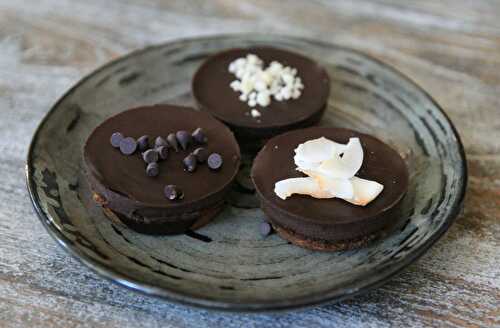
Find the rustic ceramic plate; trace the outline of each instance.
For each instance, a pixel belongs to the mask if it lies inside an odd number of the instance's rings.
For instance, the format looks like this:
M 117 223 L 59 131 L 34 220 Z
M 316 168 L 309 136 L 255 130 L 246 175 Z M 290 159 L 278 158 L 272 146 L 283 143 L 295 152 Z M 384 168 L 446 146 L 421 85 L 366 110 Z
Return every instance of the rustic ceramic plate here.
M 375 59 L 346 48 L 308 40 L 276 36 L 234 35 L 184 40 L 146 48 L 109 63 L 83 79 L 54 105 L 36 131 L 29 151 L 26 171 L 28 187 L 35 209 L 48 232 L 68 251 L 104 277 L 135 290 L 182 303 L 217 309 L 237 311 L 256 311 L 289 309 L 342 299 L 368 290 L 383 283 L 426 251 L 448 228 L 461 209 L 467 179 L 464 152 L 456 131 L 442 110 L 425 91 L 393 69 Z M 82 145 L 95 126 L 110 116 L 131 107 L 159 103 L 195 105 L 189 89 L 194 71 L 207 56 L 225 48 L 249 46 L 258 44 L 285 48 L 313 57 L 327 67 L 332 83 L 328 108 L 321 124 L 351 128 L 377 136 L 397 149 L 405 156 L 410 172 L 410 188 L 398 227 L 364 249 L 334 253 L 311 252 L 292 245 L 274 235 L 263 240 L 258 233 L 258 226 L 263 216 L 252 193 L 237 184 L 228 200 L 232 204 L 211 224 L 195 232 L 173 237 L 155 237 L 138 234 L 119 224 L 110 222 L 89 199 L 88 187 L 82 176 Z M 242 170 L 242 181 L 251 166 L 248 158 Z

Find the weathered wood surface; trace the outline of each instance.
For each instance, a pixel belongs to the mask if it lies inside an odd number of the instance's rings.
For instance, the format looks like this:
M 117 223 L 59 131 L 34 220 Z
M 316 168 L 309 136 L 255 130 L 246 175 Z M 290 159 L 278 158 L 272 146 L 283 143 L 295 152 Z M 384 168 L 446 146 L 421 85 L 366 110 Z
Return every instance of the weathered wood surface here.
M 229 327 L 303 326 L 310 327 L 353 326 L 500 326 L 500 69 L 500 8 L 496 1 L 420 1 L 416 2 L 388 1 L 252 1 L 144 1 L 0 0 L 0 232 L 0 327 L 184 327 L 188 326 Z M 245 31 L 288 34 L 311 37 L 356 48 L 390 63 L 428 90 L 445 109 L 461 134 L 467 152 L 470 177 L 464 213 L 445 236 L 424 257 L 386 285 L 366 295 L 341 303 L 283 315 L 228 315 L 183 307 L 134 293 L 103 280 L 60 249 L 44 230 L 33 212 L 25 189 L 23 171 L 27 147 L 36 125 L 61 94 L 84 75 L 110 59 L 146 45 L 184 37 Z

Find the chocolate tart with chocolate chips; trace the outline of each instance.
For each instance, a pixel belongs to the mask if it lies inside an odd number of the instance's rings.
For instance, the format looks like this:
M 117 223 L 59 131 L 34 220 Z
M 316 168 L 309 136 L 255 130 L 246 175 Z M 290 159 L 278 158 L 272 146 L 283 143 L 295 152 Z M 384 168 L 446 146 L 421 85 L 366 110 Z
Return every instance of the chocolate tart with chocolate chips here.
M 173 234 L 182 233 L 189 229 L 195 229 L 207 223 L 220 212 L 224 205 L 224 199 L 231 183 L 237 174 L 240 163 L 240 150 L 232 132 L 221 123 L 208 114 L 184 107 L 165 105 L 158 105 L 127 110 L 108 119 L 98 126 L 90 135 L 84 147 L 84 159 L 86 174 L 93 192 L 93 199 L 104 208 L 105 214 L 113 220 L 119 220 L 138 232 L 150 234 Z M 212 161 L 207 160 L 212 155 Z
M 274 228 L 281 237 L 297 245 L 308 249 L 330 251 L 343 250 L 363 247 L 397 222 L 400 212 L 400 206 L 408 188 L 408 172 L 405 162 L 397 152 L 381 141 L 372 136 L 345 129 L 322 127 L 315 127 L 289 132 L 273 138 L 267 142 L 254 161 L 251 174 L 263 210 Z M 364 159 L 356 177 L 375 181 L 383 185 L 383 189 L 376 198 L 365 206 L 354 205 L 342 199 L 336 198 L 320 199 L 305 195 L 294 195 L 284 200 L 275 193 L 275 183 L 289 178 L 304 177 L 303 173 L 297 171 L 294 159 L 294 151 L 299 144 L 322 137 L 344 144 L 351 138 L 359 138 L 364 154 Z
M 209 112 L 230 127 L 239 139 L 266 139 L 292 129 L 311 126 L 319 121 L 326 107 L 330 90 L 330 81 L 326 70 L 315 61 L 302 55 L 285 50 L 268 47 L 252 47 L 250 48 L 236 48 L 220 52 L 207 59 L 197 71 L 192 82 L 192 92 L 200 109 Z M 229 71 L 229 65 L 237 59 L 247 56 L 249 54 L 257 55 L 262 61 L 265 67 L 275 60 L 283 65 L 295 69 L 303 84 L 303 88 L 298 98 L 279 101 L 272 99 L 268 105 L 264 107 L 257 105 L 251 108 L 246 101 L 239 100 L 240 93 L 232 89 L 230 85 L 236 78 L 234 74 Z M 250 115 L 252 108 L 259 112 L 258 118 Z

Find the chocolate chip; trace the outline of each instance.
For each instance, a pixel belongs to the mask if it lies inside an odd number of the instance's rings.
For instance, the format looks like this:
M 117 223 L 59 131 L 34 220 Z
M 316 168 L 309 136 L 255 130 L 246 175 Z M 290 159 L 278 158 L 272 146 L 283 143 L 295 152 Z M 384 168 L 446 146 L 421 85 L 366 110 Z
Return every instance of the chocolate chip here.
M 186 171 L 190 172 L 194 172 L 196 170 L 197 164 L 197 159 L 194 154 L 189 154 L 188 156 L 184 158 L 183 163 Z
M 163 137 L 159 136 L 155 139 L 155 148 L 157 148 L 163 146 L 168 146 L 168 143 L 167 142 Z
M 174 133 L 170 133 L 167 137 L 168 144 L 177 152 L 179 149 L 179 147 L 177 139 L 175 134 Z
M 130 155 L 134 153 L 136 151 L 137 147 L 137 143 L 134 138 L 130 137 L 126 137 L 121 140 L 119 145 L 121 153 L 125 155 Z
M 111 145 L 115 148 L 119 148 L 121 140 L 123 140 L 124 136 L 119 132 L 116 132 L 112 134 L 110 138 Z
M 204 163 L 207 159 L 207 152 L 205 148 L 201 147 L 199 147 L 193 151 L 193 154 L 196 158 L 199 164 L 200 163 Z
M 273 231 L 272 227 L 268 222 L 264 221 L 260 223 L 259 227 L 259 231 L 261 235 L 261 236 L 265 237 L 269 236 L 272 232 Z
M 183 196 L 182 190 L 175 185 L 166 185 L 164 189 L 164 194 L 167 199 L 171 200 L 182 199 L 184 195 Z
M 217 153 L 212 153 L 208 158 L 207 162 L 210 169 L 215 170 L 217 170 L 222 166 L 223 162 L 221 155 Z
M 192 137 L 196 143 L 200 144 L 204 144 L 207 143 L 208 139 L 201 128 L 198 128 L 194 130 L 192 134 Z
M 191 142 L 192 141 L 192 137 L 191 136 L 187 131 L 182 130 L 176 132 L 176 137 L 178 142 L 181 146 L 183 150 L 186 150 Z
M 158 153 L 156 150 L 150 149 L 149 149 L 142 154 L 143 160 L 147 163 L 153 163 L 158 161 Z
M 144 151 L 148 149 L 149 147 L 149 136 L 147 135 L 143 135 L 137 139 L 138 147 L 140 151 Z
M 152 177 L 154 177 L 158 175 L 159 173 L 159 165 L 155 162 L 151 162 L 153 163 L 149 163 L 146 168 L 146 172 L 147 176 Z
M 168 155 L 168 147 L 166 146 L 161 146 L 156 149 L 156 151 L 161 159 L 163 160 L 167 159 Z

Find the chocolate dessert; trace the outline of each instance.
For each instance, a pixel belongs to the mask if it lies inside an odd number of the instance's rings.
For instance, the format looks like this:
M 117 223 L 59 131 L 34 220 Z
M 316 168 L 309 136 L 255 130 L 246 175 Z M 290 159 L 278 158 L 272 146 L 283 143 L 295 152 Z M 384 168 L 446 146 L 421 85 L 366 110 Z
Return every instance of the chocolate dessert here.
M 284 50 L 265 47 L 231 49 L 214 55 L 205 61 L 195 74 L 192 84 L 193 94 L 200 108 L 210 113 L 228 125 L 241 140 L 248 139 L 265 139 L 293 129 L 310 126 L 319 121 L 326 107 L 330 89 L 329 77 L 325 69 L 314 61 L 301 55 Z
M 387 145 L 372 136 L 345 129 L 322 127 L 315 127 L 289 132 L 273 138 L 267 142 L 254 161 L 251 175 L 261 202 L 261 206 L 269 221 L 280 236 L 302 247 L 318 250 L 337 250 L 361 247 L 376 236 L 379 232 L 397 221 L 401 204 L 408 188 L 408 173 L 406 165 L 398 153 Z M 324 147 L 339 148 L 335 161 L 322 159 L 321 165 L 315 162 L 314 156 L 327 156 Z M 358 162 L 348 175 L 342 175 L 350 169 L 347 156 Z M 357 141 L 358 153 L 353 156 L 347 149 L 354 149 Z M 328 168 L 337 168 L 328 172 Z M 324 174 L 331 174 L 326 179 Z
M 113 219 L 118 219 L 136 231 L 151 234 L 174 234 L 197 228 L 209 222 L 224 206 L 224 197 L 237 173 L 240 162 L 240 152 L 239 147 L 231 131 L 207 113 L 199 112 L 189 108 L 166 105 L 132 108 L 106 120 L 91 133 L 84 147 L 84 159 L 86 174 L 93 192 L 93 199 L 105 209 L 105 213 Z

